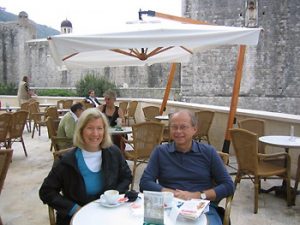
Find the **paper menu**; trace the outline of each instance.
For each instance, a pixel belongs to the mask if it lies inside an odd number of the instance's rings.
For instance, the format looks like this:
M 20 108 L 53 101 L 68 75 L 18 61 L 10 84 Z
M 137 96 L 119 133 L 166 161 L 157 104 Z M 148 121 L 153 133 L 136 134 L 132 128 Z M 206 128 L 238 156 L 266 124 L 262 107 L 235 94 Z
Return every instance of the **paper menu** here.
M 210 201 L 209 200 L 195 199 L 191 199 L 193 200 L 185 201 L 183 203 L 179 209 L 179 214 L 186 218 L 195 220 L 196 219 L 203 213 L 207 212 L 209 209 L 209 205 Z

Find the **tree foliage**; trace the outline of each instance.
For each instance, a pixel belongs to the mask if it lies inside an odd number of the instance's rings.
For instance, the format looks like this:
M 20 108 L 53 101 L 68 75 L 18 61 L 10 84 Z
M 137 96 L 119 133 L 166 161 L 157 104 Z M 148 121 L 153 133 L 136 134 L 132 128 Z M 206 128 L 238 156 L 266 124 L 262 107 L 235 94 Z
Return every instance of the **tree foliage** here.
M 93 74 L 87 74 L 86 76 L 77 82 L 76 87 L 77 95 L 80 96 L 87 96 L 89 90 L 94 90 L 96 94 L 96 96 L 103 96 L 104 92 L 109 89 L 113 89 L 114 90 L 116 89 L 116 85 L 105 78 L 99 77 Z
M 0 95 L 17 95 L 17 88 L 16 84 L 12 83 L 4 84 L 0 83 Z

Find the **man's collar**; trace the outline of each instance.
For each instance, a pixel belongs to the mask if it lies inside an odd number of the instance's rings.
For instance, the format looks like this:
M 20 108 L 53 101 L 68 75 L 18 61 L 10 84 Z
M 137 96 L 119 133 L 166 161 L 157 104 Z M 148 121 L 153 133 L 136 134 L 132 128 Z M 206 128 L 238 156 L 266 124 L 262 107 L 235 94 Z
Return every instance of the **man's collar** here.
M 181 152 L 176 150 L 176 146 L 175 142 L 171 142 L 173 143 L 171 144 L 169 149 L 167 150 L 171 153 L 172 152 L 177 152 L 175 151 L 179 152 Z M 187 152 L 193 151 L 191 152 L 197 152 L 197 151 L 194 145 L 196 144 L 194 140 L 192 140 L 192 146 L 190 150 L 190 151 Z

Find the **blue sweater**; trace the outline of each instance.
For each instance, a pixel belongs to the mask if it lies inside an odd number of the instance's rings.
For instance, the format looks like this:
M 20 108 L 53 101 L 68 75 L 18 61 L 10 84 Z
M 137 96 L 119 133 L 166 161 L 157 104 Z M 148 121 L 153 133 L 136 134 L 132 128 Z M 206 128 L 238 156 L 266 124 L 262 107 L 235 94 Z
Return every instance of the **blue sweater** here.
M 175 144 L 171 143 L 160 145 L 155 148 L 151 156 L 148 164 L 144 172 L 140 181 L 140 187 L 141 191 L 145 190 L 154 191 L 161 191 L 162 187 L 194 192 L 199 191 L 203 191 L 212 188 L 216 191 L 216 199 L 217 201 L 234 193 L 234 186 L 233 182 L 216 150 L 212 146 L 193 141 L 191 151 L 185 153 L 177 152 L 175 149 Z

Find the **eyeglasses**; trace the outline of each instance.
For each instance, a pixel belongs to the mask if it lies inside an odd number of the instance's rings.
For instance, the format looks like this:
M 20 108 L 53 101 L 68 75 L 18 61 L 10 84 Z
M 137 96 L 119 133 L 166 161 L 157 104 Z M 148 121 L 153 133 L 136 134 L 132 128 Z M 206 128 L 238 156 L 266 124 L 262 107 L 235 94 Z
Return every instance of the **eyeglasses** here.
M 185 131 L 191 127 L 192 126 L 186 125 L 171 125 L 170 128 L 172 131 L 178 131 L 176 130 Z

